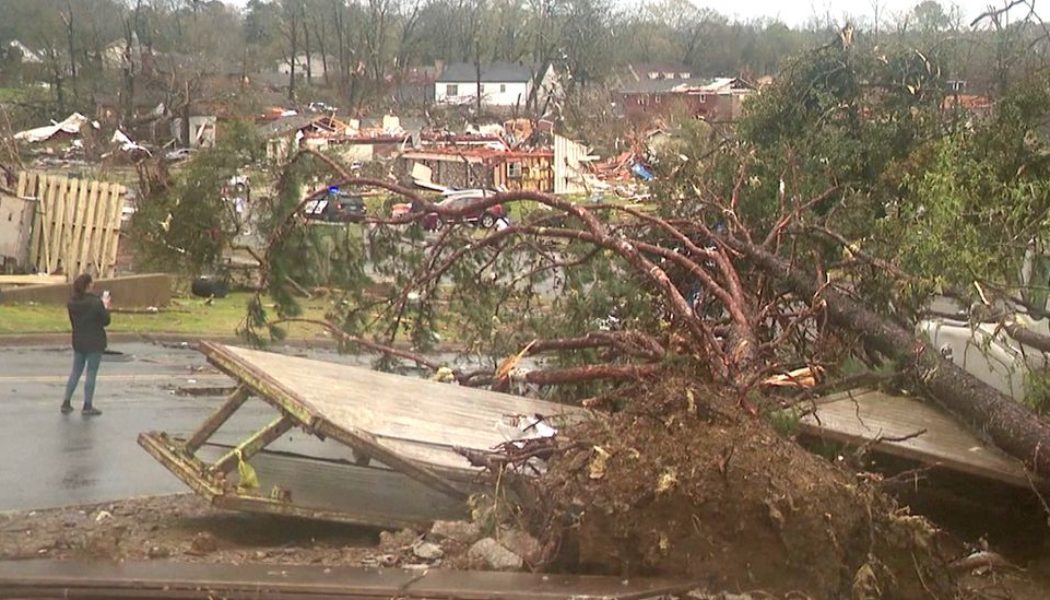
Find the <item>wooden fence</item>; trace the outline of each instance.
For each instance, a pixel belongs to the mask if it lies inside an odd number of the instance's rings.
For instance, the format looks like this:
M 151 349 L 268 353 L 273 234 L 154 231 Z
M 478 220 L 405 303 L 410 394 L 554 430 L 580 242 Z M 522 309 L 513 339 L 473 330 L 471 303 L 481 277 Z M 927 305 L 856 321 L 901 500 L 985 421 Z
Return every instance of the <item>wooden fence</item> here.
M 96 181 L 45 175 L 31 172 L 23 172 L 19 176 L 16 192 L 19 197 L 35 199 L 36 207 L 28 254 L 29 265 L 35 265 L 38 272 L 51 274 L 61 272 L 71 279 L 80 273 L 90 273 L 97 278 L 114 276 L 125 191 L 124 186 Z

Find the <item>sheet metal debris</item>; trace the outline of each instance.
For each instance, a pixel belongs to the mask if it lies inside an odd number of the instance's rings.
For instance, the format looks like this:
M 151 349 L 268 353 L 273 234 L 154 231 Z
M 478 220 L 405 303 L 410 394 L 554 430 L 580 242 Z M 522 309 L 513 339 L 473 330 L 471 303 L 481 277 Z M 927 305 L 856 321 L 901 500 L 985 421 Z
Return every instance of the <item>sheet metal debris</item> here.
M 14 139 L 20 141 L 32 143 L 46 141 L 61 133 L 72 135 L 79 135 L 81 128 L 90 122 L 96 130 L 100 125 L 96 122 L 92 122 L 86 117 L 79 113 L 74 113 L 60 122 L 53 122 L 49 125 L 23 131 L 14 134 Z
M 367 369 L 204 342 L 200 348 L 212 364 L 238 382 L 237 390 L 191 435 L 184 438 L 158 432 L 140 434 L 138 443 L 196 492 L 221 507 L 325 519 L 382 527 L 425 525 L 434 520 L 461 518 L 466 515 L 466 498 L 479 490 L 479 463 L 466 458 L 498 453 L 500 448 L 548 439 L 568 422 L 588 418 L 589 412 L 580 408 L 428 380 L 382 373 Z M 249 397 L 257 397 L 275 409 L 275 419 L 233 448 L 220 452 L 204 444 L 240 409 Z M 344 460 L 335 461 L 299 456 L 295 467 L 266 449 L 295 427 L 342 448 Z M 242 462 L 251 464 L 259 480 L 256 488 L 239 487 L 235 473 Z M 530 461 L 530 473 L 543 469 L 537 461 Z

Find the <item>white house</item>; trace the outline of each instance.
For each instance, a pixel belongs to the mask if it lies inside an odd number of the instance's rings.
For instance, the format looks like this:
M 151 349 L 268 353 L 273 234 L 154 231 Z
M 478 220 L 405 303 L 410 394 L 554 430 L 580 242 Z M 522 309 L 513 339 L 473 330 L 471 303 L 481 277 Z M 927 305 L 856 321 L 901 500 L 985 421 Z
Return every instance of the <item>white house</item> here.
M 33 50 L 26 46 L 18 40 L 11 40 L 8 44 L 9 48 L 18 50 L 20 54 L 21 63 L 34 64 L 39 64 L 44 62 L 42 54 Z
M 475 103 L 480 91 L 481 102 L 485 105 L 506 107 L 523 106 L 528 102 L 534 84 L 532 68 L 518 63 L 496 62 L 482 65 L 480 75 L 476 66 L 468 63 L 453 63 L 448 65 L 434 83 L 435 89 L 434 99 L 437 104 L 466 105 Z M 561 93 L 553 67 L 549 67 L 537 80 L 543 95 Z
M 326 72 L 325 67 L 325 60 L 320 53 L 312 54 L 308 63 L 305 53 L 297 56 L 295 60 L 295 69 L 297 77 L 307 78 L 307 65 L 309 64 L 309 78 L 313 80 L 319 80 L 324 78 Z M 290 61 L 286 59 L 279 62 L 277 68 L 278 73 L 285 75 L 289 75 L 293 66 Z M 336 59 L 332 57 L 328 57 L 326 62 L 334 67 Z

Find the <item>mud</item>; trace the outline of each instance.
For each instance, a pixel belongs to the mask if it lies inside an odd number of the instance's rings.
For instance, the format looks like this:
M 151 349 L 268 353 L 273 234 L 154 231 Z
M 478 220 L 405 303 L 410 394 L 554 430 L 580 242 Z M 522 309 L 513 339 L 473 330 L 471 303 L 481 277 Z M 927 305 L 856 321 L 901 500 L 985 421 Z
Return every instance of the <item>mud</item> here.
M 554 461 L 542 484 L 544 513 L 540 527 L 550 546 L 559 548 L 554 565 L 563 569 L 600 574 L 689 576 L 704 582 L 710 590 L 757 591 L 782 596 L 796 591 L 815 598 L 886 598 L 955 597 L 957 590 L 932 524 L 897 507 L 892 500 L 855 477 L 777 434 L 764 420 L 746 415 L 733 400 L 682 379 L 627 391 L 628 407 L 605 422 L 584 425 L 568 435 L 580 445 Z
M 180 494 L 135 499 L 103 504 L 0 514 L 0 560 L 39 558 L 67 559 L 128 560 L 162 559 L 191 562 L 362 565 L 376 559 L 379 531 L 319 522 L 217 511 L 195 495 Z

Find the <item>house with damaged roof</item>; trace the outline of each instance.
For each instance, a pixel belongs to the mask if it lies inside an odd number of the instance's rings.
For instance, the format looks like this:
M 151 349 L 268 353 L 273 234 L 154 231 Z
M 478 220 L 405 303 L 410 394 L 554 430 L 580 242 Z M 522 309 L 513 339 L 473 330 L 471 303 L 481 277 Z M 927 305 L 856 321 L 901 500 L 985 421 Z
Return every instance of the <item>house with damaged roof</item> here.
M 625 77 L 621 78 L 620 95 L 625 116 L 634 121 L 642 121 L 657 117 L 676 115 L 698 118 L 713 122 L 734 122 L 741 116 L 744 102 L 749 95 L 755 91 L 755 86 L 741 78 L 730 77 L 705 78 L 696 76 L 688 66 L 675 64 L 628 65 Z
M 481 104 L 488 107 L 525 107 L 535 92 L 539 104 L 546 102 L 548 98 L 557 99 L 561 97 L 561 86 L 555 69 L 551 66 L 536 70 L 522 63 L 504 62 L 493 62 L 478 66 L 470 63 L 452 63 L 447 65 L 434 83 L 434 100 L 436 104 L 453 105 L 474 105 L 480 96 Z

